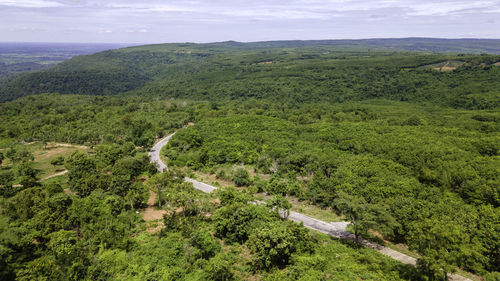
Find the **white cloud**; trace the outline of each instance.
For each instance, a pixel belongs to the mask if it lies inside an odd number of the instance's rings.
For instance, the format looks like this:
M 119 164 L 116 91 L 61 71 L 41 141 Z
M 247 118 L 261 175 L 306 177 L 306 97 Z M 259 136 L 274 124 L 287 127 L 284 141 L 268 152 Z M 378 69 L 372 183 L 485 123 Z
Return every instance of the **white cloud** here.
M 37 0 L 0 0 L 0 6 L 10 6 L 14 7 L 31 8 L 45 8 L 58 7 L 62 6 L 62 4 L 58 2 L 53 1 Z
M 164 40 L 173 41 L 201 41 L 234 40 L 249 41 L 277 39 L 305 39 L 425 36 L 432 37 L 459 37 L 463 34 L 471 34 L 475 37 L 500 37 L 500 30 L 495 25 L 500 15 L 500 0 L 286 0 L 91 0 L 0 0 L 0 38 L 22 41 L 21 36 L 36 38 L 37 34 L 28 29 L 23 33 L 10 33 L 3 31 L 22 27 L 31 28 L 42 28 L 59 40 L 84 41 L 88 40 L 111 41 L 143 40 L 153 42 Z M 69 37 L 67 30 L 83 28 L 86 32 L 76 32 Z
M 482 9 L 494 6 L 497 3 L 490 1 L 469 1 L 465 2 L 461 1 L 456 1 L 454 2 L 439 2 L 423 3 L 423 2 L 410 6 L 411 12 L 407 13 L 412 16 L 423 16 L 442 15 L 446 15 L 450 14 L 469 10 L 474 9 Z

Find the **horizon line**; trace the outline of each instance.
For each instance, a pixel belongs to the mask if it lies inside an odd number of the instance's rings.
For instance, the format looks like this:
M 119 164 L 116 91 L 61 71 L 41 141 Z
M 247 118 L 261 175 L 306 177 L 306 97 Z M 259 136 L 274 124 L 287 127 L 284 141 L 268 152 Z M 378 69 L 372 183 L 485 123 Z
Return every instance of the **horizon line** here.
M 85 42 L 63 41 L 56 41 L 52 42 L 48 41 L 0 41 L 0 44 L 25 44 L 29 43 L 34 44 L 77 44 L 100 45 L 110 44 L 115 45 L 146 45 L 169 44 L 210 44 L 232 42 L 245 44 L 250 43 L 280 42 L 300 41 L 302 42 L 313 41 L 352 41 L 375 40 L 392 40 L 415 39 L 427 39 L 450 40 L 500 40 L 500 38 L 488 38 L 454 37 L 422 37 L 414 36 L 412 37 L 377 37 L 359 38 L 355 39 L 351 38 L 341 39 L 288 39 L 270 40 L 248 41 L 240 41 L 232 40 L 201 42 L 202 41 L 166 42 L 97 42 Z

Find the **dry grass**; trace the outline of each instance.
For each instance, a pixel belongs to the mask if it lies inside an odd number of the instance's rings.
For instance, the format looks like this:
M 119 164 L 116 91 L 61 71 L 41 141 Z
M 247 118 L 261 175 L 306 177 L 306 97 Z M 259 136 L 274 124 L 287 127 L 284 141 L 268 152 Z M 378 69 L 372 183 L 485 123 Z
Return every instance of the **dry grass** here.
M 436 70 L 441 71 L 445 72 L 443 71 L 452 71 L 456 69 L 456 67 L 442 66 L 444 67 L 439 68 L 441 69 L 437 68 L 433 68 Z
M 64 147 L 73 148 L 81 149 L 85 150 L 90 148 L 88 146 L 72 144 L 64 143 L 48 143 L 46 149 L 48 149 L 60 147 Z
M 226 180 L 222 179 L 217 179 L 215 174 L 203 173 L 204 172 L 195 171 L 194 173 L 199 181 L 209 184 L 213 184 L 212 185 L 216 183 L 222 187 L 229 187 L 233 186 L 234 188 L 234 183 L 231 181 Z
M 76 196 L 77 193 L 72 191 L 68 188 L 67 188 L 63 190 L 65 191 L 64 192 L 69 195 L 72 196 Z

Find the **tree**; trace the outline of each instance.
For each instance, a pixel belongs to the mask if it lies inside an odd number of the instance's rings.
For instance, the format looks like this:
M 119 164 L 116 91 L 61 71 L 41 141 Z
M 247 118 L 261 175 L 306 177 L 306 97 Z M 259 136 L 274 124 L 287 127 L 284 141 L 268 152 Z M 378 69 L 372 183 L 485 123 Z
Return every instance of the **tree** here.
M 139 160 L 129 156 L 120 159 L 116 161 L 112 168 L 113 174 L 126 176 L 132 179 L 137 177 L 142 171 L 143 165 Z
M 278 194 L 278 195 L 273 196 L 273 198 L 268 202 L 268 206 L 270 206 L 274 211 L 278 213 L 279 216 L 283 219 L 287 219 L 290 214 L 290 210 L 292 206 L 290 202 L 284 197 L 283 196 Z
M 277 267 L 282 268 L 288 265 L 291 255 L 297 251 L 297 247 L 303 239 L 307 239 L 307 237 L 301 237 L 297 235 L 285 224 L 278 222 L 274 222 L 272 223 L 268 223 L 253 231 L 248 240 L 248 244 L 249 248 L 253 254 L 252 263 L 255 268 L 260 269 L 269 269 L 276 266 Z
M 213 216 L 214 226 L 215 224 L 215 233 L 217 237 L 224 237 L 230 242 L 237 242 L 242 243 L 246 241 L 253 230 L 260 224 L 265 221 L 269 221 L 271 218 L 268 209 L 264 206 L 256 206 L 251 204 L 241 203 L 237 203 L 217 209 Z
M 158 199 L 158 203 L 160 207 L 163 205 L 162 191 L 169 186 L 177 184 L 182 184 L 184 177 L 180 172 L 174 171 L 169 170 L 162 173 L 158 173 L 151 177 L 148 181 L 149 186 L 157 191 Z
M 28 241 L 23 241 L 23 231 L 19 228 L 14 226 L 9 222 L 9 218 L 1 214 L 0 215 L 0 280 L 16 280 L 16 271 L 22 264 L 24 257 L 32 255 L 30 247 L 28 245 L 32 243 Z
M 147 190 L 141 181 L 131 184 L 130 188 L 124 198 L 128 203 L 131 209 L 140 208 L 142 207 L 147 199 Z
M 14 195 L 15 191 L 12 184 L 14 177 L 13 173 L 9 170 L 6 171 L 0 170 L 0 196 L 5 197 L 9 197 Z
M 3 153 L 1 151 L 0 153 L 0 168 L 2 165 L 4 159 L 5 161 L 5 157 Z
M 38 185 L 37 172 L 33 167 L 32 163 L 28 161 L 22 161 L 16 168 L 16 174 L 20 179 L 20 184 L 25 188 L 33 187 Z
M 10 147 L 8 151 L 7 149 L 6 155 L 9 159 L 10 158 L 14 163 L 34 161 L 34 157 L 33 154 L 23 147 L 20 148 Z
M 362 197 L 358 196 L 352 196 L 344 192 L 339 192 L 334 202 L 334 207 L 346 216 L 353 228 L 356 241 L 358 241 L 360 236 L 367 233 L 370 229 L 378 230 L 385 234 L 390 234 L 396 223 L 394 219 L 385 206 L 370 204 Z
M 417 266 L 432 280 L 447 280 L 447 273 L 453 272 L 460 257 L 461 248 L 469 239 L 462 228 L 454 222 L 452 222 L 447 219 L 431 218 L 416 222 L 412 225 L 407 241 L 410 249 L 416 250 L 421 256 L 417 261 Z
M 206 229 L 201 229 L 194 233 L 194 234 L 191 238 L 191 244 L 196 247 L 199 251 L 199 256 L 204 259 L 209 259 L 214 256 L 220 251 L 221 247 L 219 243 L 212 236 Z
M 88 196 L 91 192 L 97 188 L 97 174 L 96 161 L 87 154 L 82 152 L 76 151 L 67 159 L 65 165 L 68 170 L 68 174 L 69 182 L 70 187 L 77 192 L 79 196 L 83 197 Z

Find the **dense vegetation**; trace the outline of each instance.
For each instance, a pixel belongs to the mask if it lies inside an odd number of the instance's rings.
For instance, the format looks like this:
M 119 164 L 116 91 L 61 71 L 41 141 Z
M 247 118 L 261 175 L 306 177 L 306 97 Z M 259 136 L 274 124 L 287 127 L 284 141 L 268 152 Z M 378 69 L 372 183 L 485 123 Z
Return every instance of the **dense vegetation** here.
M 232 111 L 224 108 L 207 113 L 211 118 L 204 117 L 195 126 L 181 131 L 173 137 L 166 152 L 170 165 L 185 166 L 216 174 L 229 166 L 243 165 L 259 174 L 249 183 L 256 185 L 251 190 L 293 196 L 322 205 L 336 208 L 342 193 L 365 199 L 364 205 L 384 206 L 385 210 L 377 215 L 396 219 L 389 225 L 379 224 L 379 231 L 391 239 L 407 243 L 417 250 L 426 235 L 432 240 L 442 235 L 454 242 L 450 245 L 439 245 L 452 256 L 449 262 L 476 272 L 499 269 L 499 212 L 500 200 L 499 158 L 500 140 L 497 112 L 447 110 L 436 107 L 418 107 L 401 103 L 379 102 L 305 107 L 282 111 L 271 103 L 255 103 L 253 108 L 248 104 L 239 106 L 231 105 Z M 436 224 L 443 228 L 427 229 Z
M 318 102 L 340 102 L 378 98 L 409 101 L 422 103 L 431 102 L 459 108 L 476 109 L 493 108 L 498 105 L 498 74 L 500 68 L 493 65 L 500 60 L 500 56 L 485 55 L 481 56 L 420 54 L 381 50 L 369 51 L 370 47 L 360 43 L 352 45 L 344 44 L 352 48 L 342 48 L 338 45 L 319 42 L 306 44 L 291 42 L 250 43 L 178 44 L 143 46 L 102 52 L 89 56 L 77 57 L 57 65 L 45 71 L 26 74 L 0 87 L 0 101 L 10 100 L 20 96 L 51 92 L 74 94 L 109 95 L 128 92 L 142 95 L 209 100 L 238 100 L 251 98 L 266 99 L 289 103 Z M 433 71 L 426 66 L 449 60 L 465 62 L 452 72 Z
M 362 44 L 354 48 L 326 42 L 270 42 L 251 44 L 229 42 L 212 44 L 170 44 L 127 48 L 74 58 L 47 70 L 25 74 L 0 87 L 1 100 L 45 92 L 62 93 L 31 95 L 0 104 L 0 251 L 1 279 L 66 280 L 70 279 L 115 280 L 173 279 L 220 280 L 243 279 L 289 280 L 293 279 L 380 280 L 442 280 L 447 272 L 460 268 L 496 280 L 500 266 L 500 91 L 500 56 L 490 55 L 431 54 L 373 50 Z M 344 244 L 281 219 L 271 206 L 291 206 L 284 198 L 329 209 L 351 222 L 355 235 L 403 243 L 419 255 L 418 271 L 351 243 Z M 52 165 L 69 170 L 65 175 L 42 181 L 33 156 L 24 142 L 40 142 L 39 148 L 50 151 L 49 141 L 79 144 L 89 147 L 53 161 Z M 155 139 L 179 129 L 164 152 L 173 171 L 157 174 L 145 155 Z M 185 173 L 211 176 L 227 183 L 232 181 L 238 189 L 227 188 L 210 195 L 201 194 L 182 181 Z M 156 195 L 155 205 L 164 216 L 156 225 L 141 216 L 151 193 Z M 266 205 L 246 204 L 265 193 L 271 201 Z M 180 129 L 191 121 L 195 125 Z
M 153 279 L 226 280 L 251 279 L 287 280 L 313 277 L 318 278 L 350 279 L 361 277 L 366 280 L 407 280 L 421 277 L 418 272 L 370 250 L 345 245 L 312 232 L 297 224 L 283 221 L 265 205 L 257 206 L 247 203 L 252 197 L 230 189 L 208 196 L 200 193 L 182 181 L 183 175 L 179 172 L 157 174 L 140 146 L 148 146 L 133 127 L 135 122 L 145 122 L 142 114 L 149 114 L 151 138 L 165 134 L 165 129 L 178 127 L 209 110 L 210 104 L 187 104 L 183 102 L 149 102 L 136 98 L 102 98 L 78 96 L 41 95 L 25 98 L 2 105 L 2 155 L 0 215 L 0 275 L 2 279 L 34 280 L 136 280 Z M 65 141 L 84 143 L 95 146 L 87 152 L 77 151 L 63 159 L 54 159 L 53 165 L 64 165 L 69 173 L 59 179 L 41 181 L 31 153 L 14 140 Z M 136 212 L 146 206 L 148 189 L 158 193 L 156 205 L 167 211 L 162 223 L 165 227 L 159 232 L 151 234 L 151 228 Z M 51 130 L 44 140 L 34 128 L 46 126 L 52 124 L 65 130 Z M 70 115 L 68 108 L 76 109 L 80 114 Z M 80 134 L 85 127 L 93 134 Z M 131 111 L 132 105 L 142 105 Z M 19 127 L 14 132 L 8 127 Z M 84 113 L 84 108 L 93 114 Z

